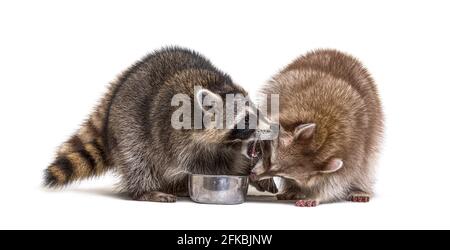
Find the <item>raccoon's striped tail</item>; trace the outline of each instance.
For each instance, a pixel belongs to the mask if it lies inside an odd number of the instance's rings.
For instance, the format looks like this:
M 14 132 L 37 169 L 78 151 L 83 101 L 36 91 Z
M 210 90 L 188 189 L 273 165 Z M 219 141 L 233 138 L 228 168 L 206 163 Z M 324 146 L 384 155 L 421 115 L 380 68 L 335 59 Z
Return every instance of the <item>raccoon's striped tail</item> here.
M 113 82 L 109 90 L 96 109 L 85 122 L 77 132 L 58 149 L 54 162 L 45 170 L 44 185 L 50 187 L 61 187 L 78 180 L 98 176 L 106 172 L 109 168 L 105 147 L 105 122 L 110 102 L 112 98 L 112 94 L 116 84 Z

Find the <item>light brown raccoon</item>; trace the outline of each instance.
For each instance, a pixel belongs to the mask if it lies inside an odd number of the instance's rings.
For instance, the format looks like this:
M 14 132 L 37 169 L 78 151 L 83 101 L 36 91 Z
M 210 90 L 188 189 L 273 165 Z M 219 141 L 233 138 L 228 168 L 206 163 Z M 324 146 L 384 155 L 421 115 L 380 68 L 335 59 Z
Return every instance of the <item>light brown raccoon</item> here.
M 206 95 L 224 103 L 226 94 L 240 94 L 247 97 L 246 92 L 234 83 L 229 76 L 216 69 L 207 59 L 195 52 L 178 48 L 168 48 L 152 53 L 124 72 L 112 86 L 95 111 L 80 129 L 58 150 L 56 160 L 45 170 L 45 185 L 52 187 L 62 187 L 74 181 L 100 175 L 112 169 L 120 174 L 122 187 L 133 199 L 147 201 L 174 202 L 177 195 L 187 195 L 187 177 L 189 173 L 210 174 L 247 175 L 251 168 L 251 162 L 246 149 L 255 131 L 247 126 L 243 129 L 218 129 L 201 127 L 200 129 L 174 129 L 171 123 L 172 115 L 179 107 L 171 105 L 174 95 L 183 94 L 195 102 Z M 207 110 L 200 104 L 201 113 Z M 195 86 L 202 87 L 195 94 Z
M 274 142 L 275 150 L 270 160 L 271 164 L 258 164 L 251 173 L 255 180 L 275 176 L 283 177 L 283 186 L 278 199 L 299 200 L 296 204 L 300 206 L 315 206 L 322 202 L 329 202 L 347 199 L 356 202 L 367 202 L 373 193 L 374 160 L 378 151 L 383 129 L 383 119 L 382 110 L 376 87 L 370 75 L 360 62 L 348 55 L 334 50 L 317 50 L 297 59 L 274 77 L 264 89 L 264 94 L 280 94 L 280 104 L 279 120 L 281 127 L 279 139 Z

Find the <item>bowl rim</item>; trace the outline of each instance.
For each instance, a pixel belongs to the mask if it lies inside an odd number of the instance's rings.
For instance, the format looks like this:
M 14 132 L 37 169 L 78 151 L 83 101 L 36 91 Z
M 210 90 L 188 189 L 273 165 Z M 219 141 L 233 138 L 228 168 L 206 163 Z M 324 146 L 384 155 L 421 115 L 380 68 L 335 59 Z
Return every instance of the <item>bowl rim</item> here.
M 221 178 L 225 177 L 230 178 L 249 178 L 249 176 L 247 175 L 216 175 L 200 174 L 191 174 L 193 173 L 189 174 L 190 176 L 201 177 L 217 177 Z

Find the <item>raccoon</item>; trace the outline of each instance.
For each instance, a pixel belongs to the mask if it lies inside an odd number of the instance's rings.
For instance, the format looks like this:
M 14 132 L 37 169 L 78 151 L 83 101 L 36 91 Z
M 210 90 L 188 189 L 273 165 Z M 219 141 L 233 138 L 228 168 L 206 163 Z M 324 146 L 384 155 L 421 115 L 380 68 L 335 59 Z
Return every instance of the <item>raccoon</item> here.
M 218 103 L 223 103 L 227 94 L 239 94 L 247 97 L 246 91 L 234 83 L 230 77 L 220 71 L 206 58 L 194 51 L 176 47 L 172 47 L 159 50 L 148 55 L 124 72 L 111 86 L 99 105 L 77 132 L 59 148 L 55 161 L 45 171 L 45 185 L 49 187 L 62 187 L 72 182 L 101 175 L 110 170 L 116 171 L 121 178 L 120 185 L 133 199 L 141 201 L 174 202 L 178 196 L 187 196 L 187 178 L 189 173 L 204 174 L 248 175 L 251 168 L 252 157 L 247 154 L 247 147 L 253 139 L 254 130 L 247 126 L 240 130 L 236 126 L 226 129 L 207 128 L 202 125 L 200 129 L 175 129 L 171 123 L 173 114 L 179 107 L 173 105 L 172 100 L 175 94 L 183 94 L 199 104 L 189 108 L 193 113 L 198 106 L 203 114 L 209 110 L 201 104 L 203 98 L 209 97 Z M 245 119 L 246 115 L 239 114 L 236 116 Z
M 281 127 L 280 136 L 273 144 L 274 149 L 268 164 L 257 164 L 251 174 L 254 180 L 258 180 L 278 175 L 284 179 L 281 190 L 277 197 L 282 200 L 298 200 L 297 206 L 315 206 L 321 203 L 338 201 L 347 199 L 356 202 L 368 202 L 373 192 L 374 163 L 382 136 L 383 128 L 383 117 L 381 104 L 375 84 L 368 72 L 359 61 L 351 56 L 335 50 L 317 50 L 299 58 L 285 68 L 267 84 L 262 92 L 266 94 L 280 94 L 280 105 L 279 121 Z

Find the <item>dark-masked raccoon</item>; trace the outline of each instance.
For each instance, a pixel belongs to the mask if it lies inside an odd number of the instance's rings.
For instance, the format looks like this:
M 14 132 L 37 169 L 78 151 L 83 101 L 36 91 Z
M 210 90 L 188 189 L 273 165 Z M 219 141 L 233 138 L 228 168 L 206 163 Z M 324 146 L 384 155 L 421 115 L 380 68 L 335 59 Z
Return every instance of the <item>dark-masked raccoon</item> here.
M 60 187 L 75 181 L 103 174 L 109 170 L 116 170 L 121 175 L 121 186 L 134 199 L 144 201 L 172 202 L 176 200 L 176 195 L 187 195 L 187 177 L 189 173 L 208 174 L 247 175 L 251 168 L 246 148 L 253 137 L 255 130 L 247 126 L 240 130 L 235 126 L 222 129 L 206 128 L 201 120 L 200 128 L 188 128 L 175 129 L 172 125 L 173 113 L 181 108 L 173 103 L 173 97 L 177 95 L 190 98 L 194 104 L 186 110 L 191 117 L 181 117 L 186 119 L 193 118 L 190 122 L 194 124 L 194 115 L 199 107 L 201 115 L 210 111 L 202 104 L 203 98 L 208 97 L 217 103 L 226 105 L 225 98 L 228 94 L 247 96 L 246 92 L 232 81 L 230 77 L 217 69 L 204 57 L 189 50 L 177 48 L 168 48 L 150 54 L 123 73 L 112 85 L 100 104 L 76 133 L 58 149 L 56 160 L 45 170 L 45 185 L 52 187 Z M 236 114 L 244 120 L 248 115 Z

